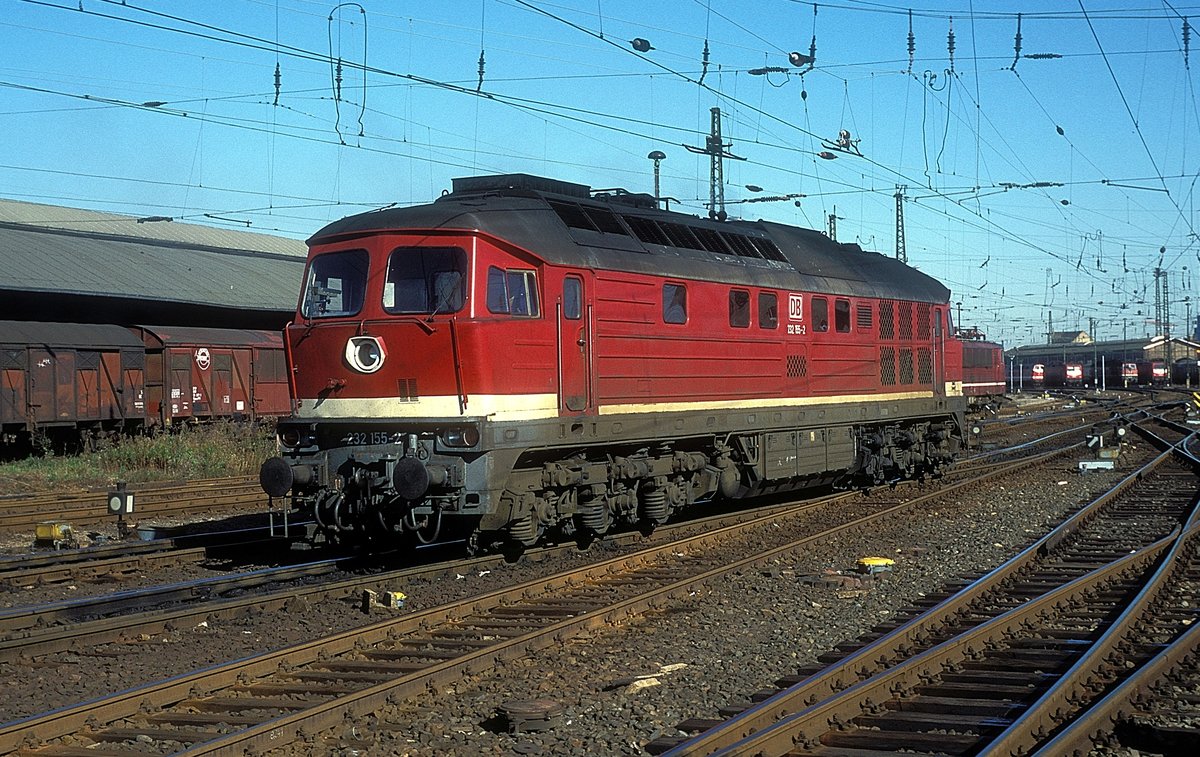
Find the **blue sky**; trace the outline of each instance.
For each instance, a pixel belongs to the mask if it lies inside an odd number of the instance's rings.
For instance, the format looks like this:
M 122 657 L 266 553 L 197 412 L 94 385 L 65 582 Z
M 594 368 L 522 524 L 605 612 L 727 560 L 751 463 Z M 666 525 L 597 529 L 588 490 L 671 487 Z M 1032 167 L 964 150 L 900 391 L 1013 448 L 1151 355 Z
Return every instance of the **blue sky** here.
M 1195 286 L 1200 260 L 1194 193 L 1200 159 L 1200 113 L 1192 70 L 1200 70 L 1200 38 L 1181 19 L 1200 15 L 1200 6 L 1152 2 L 919 2 L 844 0 L 814 4 L 773 0 L 480 0 L 343 4 L 288 0 L 84 2 L 5 0 L 0 18 L 0 120 L 6 134 L 0 165 L 0 197 L 306 236 L 328 221 L 362 209 L 431 201 L 458 175 L 523 171 L 601 187 L 651 191 L 650 150 L 664 151 L 662 190 L 688 212 L 707 213 L 709 160 L 682 147 L 703 144 L 713 106 L 722 108 L 722 133 L 743 160 L 725 163 L 729 214 L 824 229 L 835 212 L 838 238 L 891 254 L 895 247 L 895 187 L 903 184 L 909 262 L 946 282 L 962 305 L 963 321 L 1011 344 L 1041 341 L 1051 313 L 1055 330 L 1092 327 L 1104 339 L 1152 333 L 1156 266 L 1167 269 L 1175 334 L 1200 312 Z M 818 156 L 842 128 L 850 131 L 863 155 Z M 788 52 L 808 53 L 816 40 L 812 69 L 789 66 Z M 801 201 L 746 203 L 745 199 L 803 193 Z M 629 43 L 640 37 L 654 48 L 638 54 Z M 1019 12 L 1022 57 L 1014 57 Z M 914 50 L 909 59 L 910 8 Z

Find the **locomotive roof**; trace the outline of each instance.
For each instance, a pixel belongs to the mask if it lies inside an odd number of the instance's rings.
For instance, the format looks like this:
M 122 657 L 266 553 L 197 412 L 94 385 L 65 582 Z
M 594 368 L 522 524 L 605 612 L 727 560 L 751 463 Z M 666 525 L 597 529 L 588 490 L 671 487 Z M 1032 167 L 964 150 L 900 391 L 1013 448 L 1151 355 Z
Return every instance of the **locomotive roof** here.
M 418 230 L 475 230 L 510 242 L 551 264 L 767 287 L 845 295 L 942 303 L 949 300 L 949 290 L 935 279 L 887 256 L 833 241 L 820 232 L 767 221 L 732 220 L 721 222 L 658 209 L 653 197 L 614 190 L 594 195 L 587 186 L 520 174 L 454 179 L 454 191 L 429 204 L 382 210 L 350 216 L 322 228 L 309 241 L 311 246 L 381 231 Z

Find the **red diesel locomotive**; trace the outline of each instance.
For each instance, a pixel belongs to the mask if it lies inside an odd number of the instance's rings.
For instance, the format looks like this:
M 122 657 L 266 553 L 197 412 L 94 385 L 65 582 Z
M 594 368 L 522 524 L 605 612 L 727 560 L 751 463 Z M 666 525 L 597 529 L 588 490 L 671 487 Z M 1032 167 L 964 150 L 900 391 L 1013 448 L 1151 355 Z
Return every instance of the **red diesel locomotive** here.
M 651 528 L 692 503 L 828 484 L 871 485 L 936 473 L 962 448 L 964 423 L 963 342 L 953 335 L 947 288 L 932 278 L 888 257 L 832 241 L 819 232 L 763 221 L 713 221 L 659 209 L 653 198 L 518 174 L 454 180 L 454 190 L 430 204 L 355 215 L 331 224 L 314 235 L 297 316 L 284 332 L 295 413 L 278 424 L 281 455 L 263 463 L 263 491 L 314 517 L 321 539 L 386 541 L 408 533 L 425 542 L 471 532 L 473 546 L 536 543 L 542 535 L 601 534 L 616 523 Z

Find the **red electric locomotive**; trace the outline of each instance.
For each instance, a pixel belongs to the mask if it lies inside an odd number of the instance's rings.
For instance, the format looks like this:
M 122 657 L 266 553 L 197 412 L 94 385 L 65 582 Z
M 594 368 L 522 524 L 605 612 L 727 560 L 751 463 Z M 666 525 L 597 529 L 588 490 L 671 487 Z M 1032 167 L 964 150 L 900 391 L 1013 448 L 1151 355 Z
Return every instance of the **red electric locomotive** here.
M 983 409 L 994 410 L 1004 397 L 1007 384 L 1006 380 L 1002 346 L 993 342 L 986 341 L 983 333 L 976 328 L 958 330 L 957 335 L 961 343 L 962 355 L 962 392 L 968 399 L 969 406 L 973 409 Z
M 1156 386 L 1166 385 L 1169 381 L 1169 371 L 1166 361 L 1161 359 L 1155 359 L 1150 361 L 1151 367 L 1151 383 Z
M 455 179 L 454 190 L 431 204 L 356 215 L 331 224 L 314 235 L 297 317 L 285 332 L 295 412 L 279 424 L 281 455 L 263 463 L 263 490 L 314 516 L 322 539 L 385 541 L 408 533 L 424 541 L 448 537 L 450 526 L 473 534 L 473 544 L 535 544 L 543 534 L 604 533 L 613 523 L 653 527 L 694 502 L 794 489 L 819 484 L 868 485 L 931 474 L 952 460 L 963 443 L 963 343 L 953 336 L 945 286 L 887 256 L 832 241 L 819 232 L 761 221 L 714 221 L 660 210 L 652 197 L 619 192 L 593 195 L 588 187 L 524 175 Z

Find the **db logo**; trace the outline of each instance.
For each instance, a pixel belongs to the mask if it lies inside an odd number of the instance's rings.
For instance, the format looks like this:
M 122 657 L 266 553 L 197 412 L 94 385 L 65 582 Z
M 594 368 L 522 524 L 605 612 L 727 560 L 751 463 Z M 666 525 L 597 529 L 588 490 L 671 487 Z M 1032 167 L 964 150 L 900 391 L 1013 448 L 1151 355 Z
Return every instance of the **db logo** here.
M 197 365 L 201 370 L 206 371 L 209 369 L 211 360 L 210 353 L 207 348 L 200 348 L 196 350 L 195 357 L 195 361 Z
M 803 320 L 803 295 L 799 294 L 789 294 L 788 310 L 789 314 L 789 320 Z

